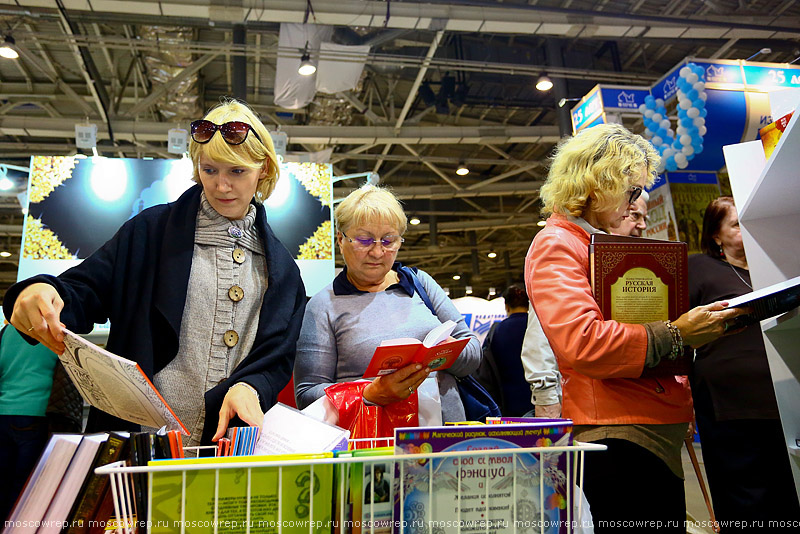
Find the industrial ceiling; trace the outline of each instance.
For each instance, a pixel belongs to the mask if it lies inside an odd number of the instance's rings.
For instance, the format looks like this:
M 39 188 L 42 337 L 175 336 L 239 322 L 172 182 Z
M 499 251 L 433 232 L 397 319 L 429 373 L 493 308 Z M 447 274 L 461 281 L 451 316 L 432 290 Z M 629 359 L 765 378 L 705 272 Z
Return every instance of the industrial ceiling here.
M 27 168 L 30 155 L 75 155 L 75 124 L 87 121 L 98 124 L 98 153 L 115 157 L 177 157 L 167 152 L 166 131 L 187 124 L 228 95 L 246 99 L 269 127 L 287 133 L 289 152 L 316 152 L 331 148 L 335 176 L 374 172 L 403 199 L 407 213 L 418 217 L 422 224 L 410 226 L 398 259 L 428 271 L 457 298 L 469 284 L 477 297 L 522 279 L 523 259 L 539 222 L 538 192 L 547 171 L 547 159 L 559 137 L 569 133 L 569 105 L 558 108 L 559 99 L 583 97 L 596 83 L 645 86 L 653 83 L 684 58 L 744 59 L 767 47 L 757 60 L 789 63 L 800 57 L 800 3 L 793 0 L 529 0 L 484 1 L 226 0 L 117 1 L 113 0 L 0 0 L 0 38 L 13 37 L 20 59 L 0 59 L 0 163 Z M 281 23 L 331 25 L 333 43 L 370 46 L 363 73 L 354 90 L 329 95 L 320 93 L 302 109 L 286 109 L 274 104 L 276 63 L 280 57 L 299 58 L 303 50 L 278 46 Z M 17 198 L 28 184 L 10 169 L 9 178 L 19 177 L 14 188 L 0 194 L 0 243 L 12 256 L 0 259 L 0 294 L 15 280 L 23 218 Z M 340 198 L 364 181 L 356 178 L 337 182 L 333 196 Z M 556 84 L 550 91 L 540 92 L 533 86 L 544 73 Z M 621 118 L 632 129 L 643 129 L 636 113 Z M 470 168 L 464 177 L 454 173 L 461 163 Z

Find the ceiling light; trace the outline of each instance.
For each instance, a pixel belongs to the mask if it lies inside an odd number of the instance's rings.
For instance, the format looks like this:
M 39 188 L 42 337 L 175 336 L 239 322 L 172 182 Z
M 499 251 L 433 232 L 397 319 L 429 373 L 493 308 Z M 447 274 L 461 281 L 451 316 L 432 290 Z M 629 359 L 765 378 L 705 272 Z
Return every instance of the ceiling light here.
M 311 62 L 310 58 L 309 49 L 309 45 L 307 41 L 306 43 L 301 57 L 301 61 L 298 70 L 298 74 L 305 76 L 310 76 L 316 72 L 316 66 Z
M 471 295 L 473 292 L 472 286 L 471 285 L 467 285 L 466 287 L 465 285 L 465 292 L 467 295 Z
M 759 55 L 764 54 L 768 54 L 772 52 L 771 48 L 766 47 L 761 49 L 746 59 L 745 61 L 748 61 Z
M 418 225 L 422 222 L 421 221 L 418 217 L 414 216 L 409 220 L 409 224 L 414 225 Z
M 497 257 L 497 253 L 493 250 L 490 250 L 487 255 L 489 257 L 487 258 L 493 259 Z
M 496 288 L 494 287 L 490 287 L 489 290 L 489 296 L 493 296 L 496 295 Z
M 0 190 L 5 191 L 7 191 L 15 187 L 15 183 L 5 176 L 3 176 L 0 180 Z
M 452 276 L 453 280 L 457 280 L 456 281 L 461 279 L 461 276 L 458 274 L 456 274 Z
M 537 226 L 544 227 L 546 225 L 546 221 L 545 220 L 541 220 L 537 222 Z
M 582 99 L 580 98 L 577 97 L 573 98 L 561 98 L 558 103 L 558 108 L 564 107 L 564 106 L 567 102 L 578 101 Z
M 466 165 L 467 164 L 461 163 L 457 169 L 456 174 L 460 176 L 464 176 L 468 174 L 469 174 L 470 171 Z
M 12 254 L 9 252 L 5 250 L 4 249 L 1 253 L 0 251 L 0 257 L 6 258 L 11 256 Z
M 541 75 L 537 81 L 535 86 L 537 90 L 544 92 L 548 91 L 553 88 L 553 83 L 551 79 L 546 75 Z
M 0 46 L 0 56 L 4 58 L 11 59 L 16 59 L 20 56 L 14 46 L 16 42 L 12 36 L 8 35 L 5 38 L 2 46 Z

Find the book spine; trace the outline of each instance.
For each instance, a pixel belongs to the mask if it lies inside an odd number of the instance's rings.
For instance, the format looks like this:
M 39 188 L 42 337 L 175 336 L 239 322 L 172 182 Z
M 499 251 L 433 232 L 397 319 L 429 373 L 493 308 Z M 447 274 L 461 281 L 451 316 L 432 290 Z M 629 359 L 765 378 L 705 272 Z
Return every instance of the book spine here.
M 110 481 L 108 476 L 94 474 L 94 468 L 118 461 L 122 456 L 127 443 L 128 439 L 111 433 L 107 440 L 103 443 L 90 472 L 90 474 L 81 490 L 74 506 L 70 513 L 65 532 L 69 534 L 84 534 L 88 532 L 89 522 L 95 515 L 98 507 L 104 497 Z

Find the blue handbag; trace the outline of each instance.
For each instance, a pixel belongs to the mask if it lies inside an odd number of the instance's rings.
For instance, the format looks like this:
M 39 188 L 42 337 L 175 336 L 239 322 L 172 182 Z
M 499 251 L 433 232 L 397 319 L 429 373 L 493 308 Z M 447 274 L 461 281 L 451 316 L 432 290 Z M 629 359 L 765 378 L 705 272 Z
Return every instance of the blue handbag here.
M 496 402 L 485 388 L 471 375 L 461 377 L 454 376 L 465 412 L 467 421 L 480 421 L 485 422 L 486 417 L 501 417 L 501 412 Z M 409 275 L 414 284 L 416 290 L 425 304 L 436 317 L 437 315 L 428 295 L 418 278 L 414 269 L 404 266 L 399 268 Z

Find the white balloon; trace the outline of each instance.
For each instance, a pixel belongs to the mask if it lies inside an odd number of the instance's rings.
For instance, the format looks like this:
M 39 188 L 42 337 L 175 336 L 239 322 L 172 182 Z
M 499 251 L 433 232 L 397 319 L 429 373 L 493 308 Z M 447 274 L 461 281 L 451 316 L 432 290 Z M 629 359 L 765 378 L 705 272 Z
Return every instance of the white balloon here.
M 705 89 L 705 82 L 703 81 L 699 81 L 694 84 L 693 85 L 693 89 L 695 89 L 700 95 Z
M 641 104 L 638 108 L 638 110 L 641 114 L 645 114 L 645 112 L 647 109 L 646 105 L 645 104 Z
M 644 135 L 648 138 L 651 138 L 654 134 L 655 133 L 648 128 L 647 127 L 644 131 Z
M 678 136 L 682 136 L 688 133 L 688 130 L 683 126 L 678 126 L 676 129 Z
M 703 92 L 698 95 L 698 99 L 699 98 L 704 101 L 707 101 L 708 95 L 707 97 L 707 93 Z
M 686 98 L 686 93 L 679 89 L 676 93 L 679 101 Z
M 663 143 L 663 139 L 659 136 L 654 136 L 651 141 L 653 145 L 654 145 L 657 147 L 662 145 Z
M 707 127 L 703 125 L 698 127 L 698 132 L 701 137 L 704 136 L 707 132 Z
M 664 150 L 663 156 L 665 159 L 675 154 L 676 152 L 677 151 L 673 148 L 671 147 Z
M 674 158 L 677 163 L 686 163 L 688 160 L 686 156 L 686 155 L 681 152 L 679 152 L 675 154 Z
M 687 76 L 686 77 L 687 81 L 692 85 L 696 83 L 699 79 L 698 75 L 692 72 Z
M 699 117 L 700 113 L 699 109 L 694 107 L 690 107 L 687 111 L 687 116 L 694 119 L 695 118 Z
M 690 135 L 686 134 L 681 136 L 680 137 L 680 143 L 685 146 L 687 145 L 691 145 L 691 143 L 692 139 Z
M 665 118 L 661 120 L 660 125 L 660 126 L 666 130 L 667 130 L 670 128 L 671 124 L 669 120 L 670 119 Z
M 687 66 L 685 66 L 680 69 L 679 74 L 680 76 L 685 78 L 692 74 L 692 70 Z
M 648 118 L 653 118 L 651 117 L 655 114 L 654 110 L 650 109 L 648 109 L 644 112 L 644 116 Z
M 705 118 L 703 117 L 699 117 L 699 116 L 693 119 L 694 126 L 699 127 L 704 125 L 705 123 Z
M 667 130 L 668 137 L 674 139 L 675 137 L 675 130 L 674 132 L 671 128 Z
M 687 110 L 692 107 L 692 104 L 690 100 L 687 99 L 679 101 L 679 107 L 682 109 Z
M 678 168 L 681 169 L 685 169 L 688 165 L 688 160 L 686 161 L 681 163 L 677 163 Z
M 665 102 L 663 99 L 659 98 L 655 99 L 656 105 L 657 108 L 661 108 L 665 107 Z
M 682 147 L 681 152 L 686 156 L 692 155 L 694 153 L 694 149 L 692 145 L 687 145 Z
M 659 113 L 654 113 L 651 118 L 653 118 L 651 119 L 657 123 L 660 123 L 663 118 L 663 116 Z
M 656 170 L 659 175 L 665 171 L 665 159 L 661 159 L 658 166 Z

